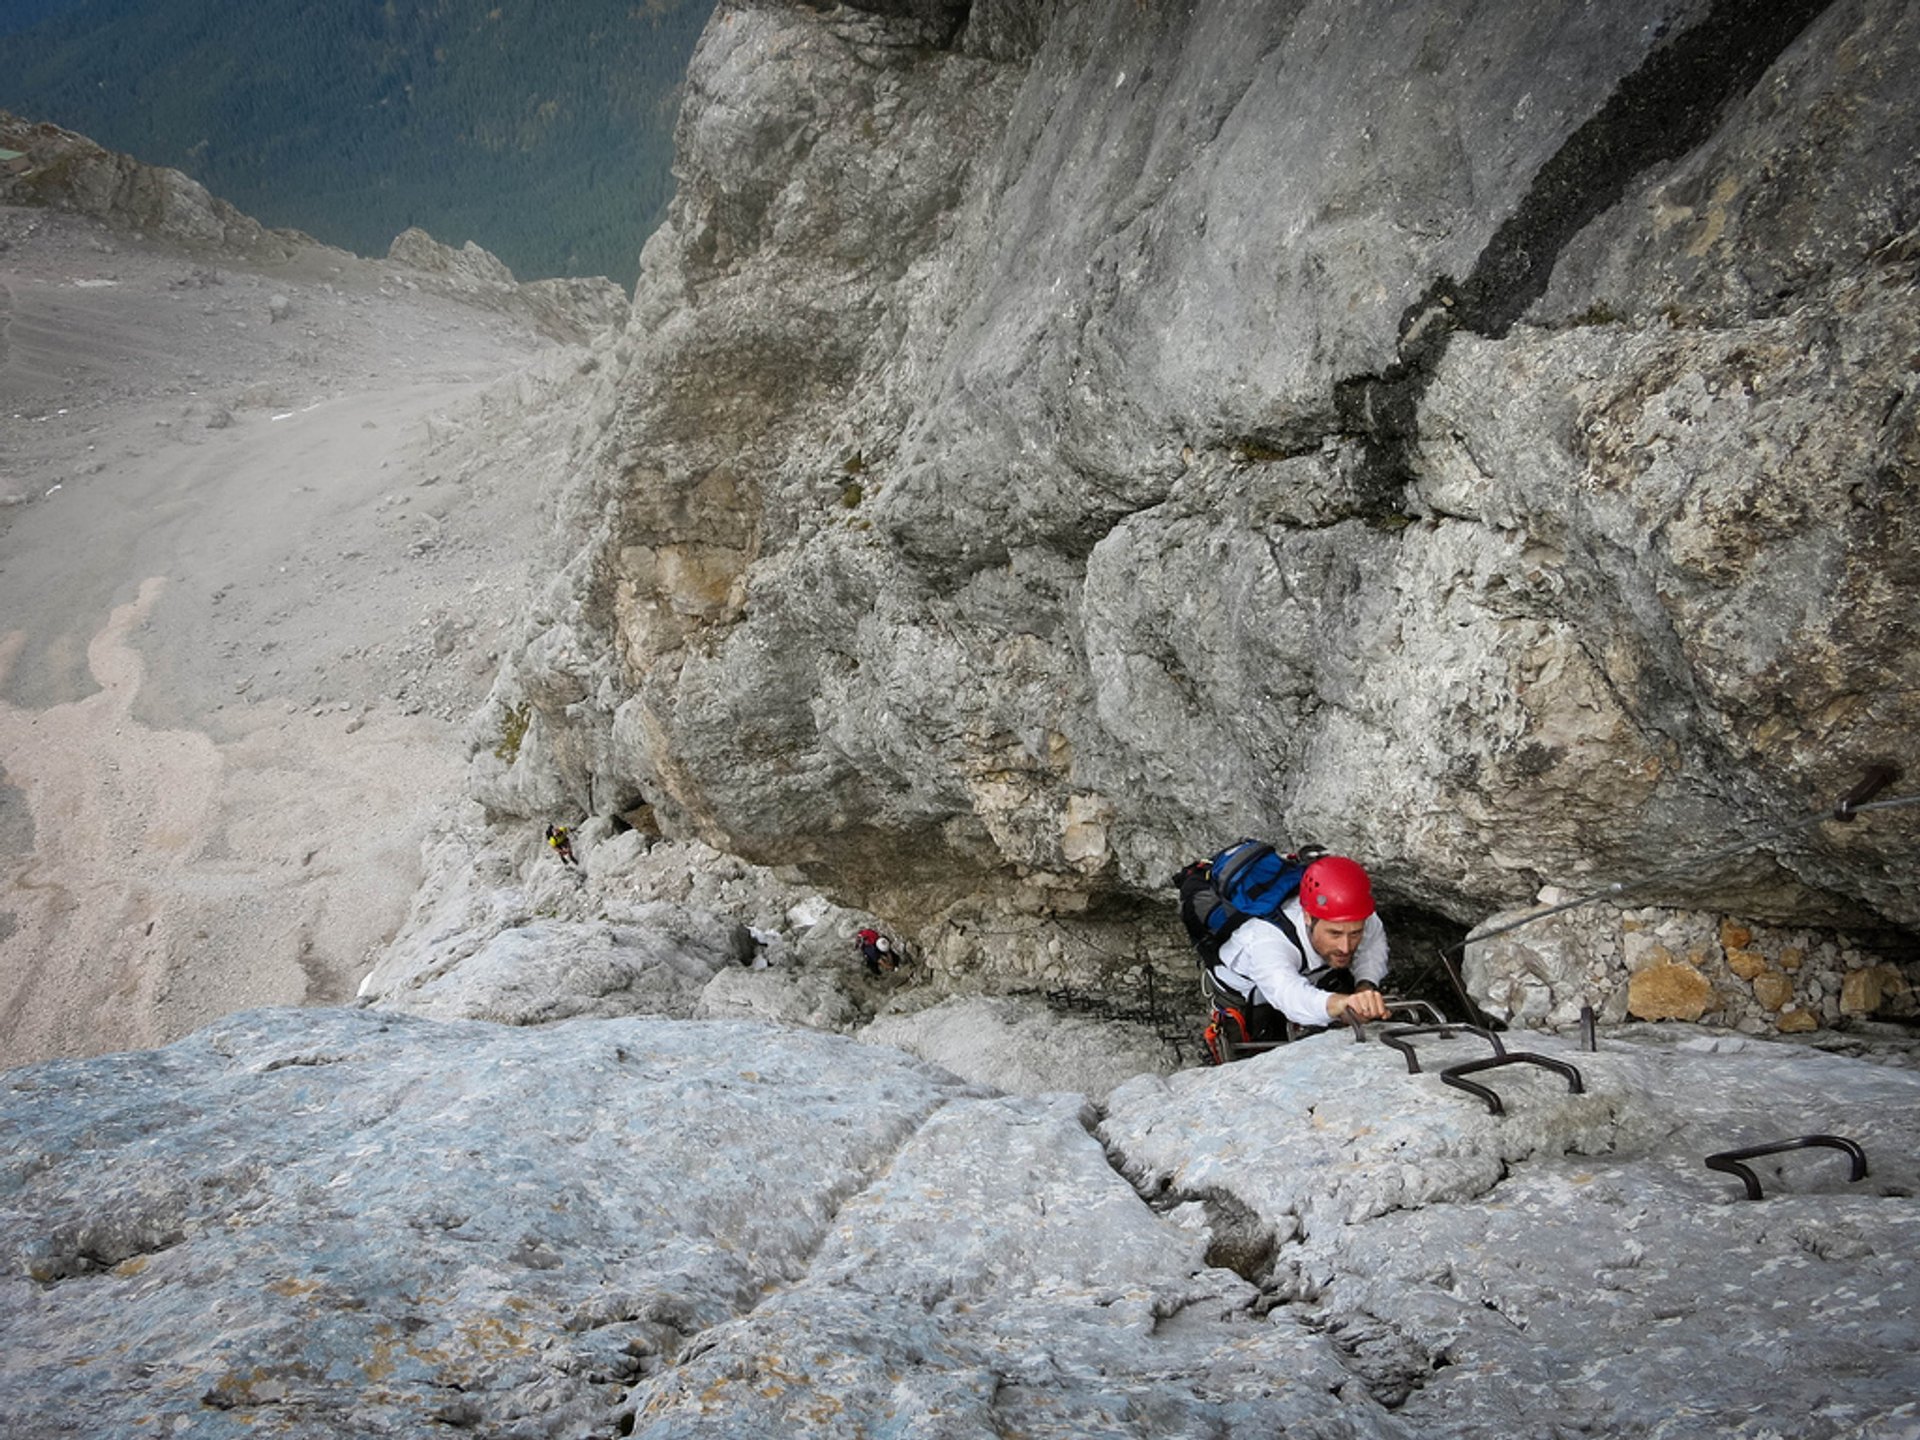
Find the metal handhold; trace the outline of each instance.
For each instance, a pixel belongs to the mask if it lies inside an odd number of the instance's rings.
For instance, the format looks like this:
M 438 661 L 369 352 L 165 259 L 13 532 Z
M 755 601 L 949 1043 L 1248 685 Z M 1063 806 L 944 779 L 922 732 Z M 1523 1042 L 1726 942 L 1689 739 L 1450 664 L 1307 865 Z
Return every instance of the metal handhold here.
M 1504 1115 L 1504 1107 L 1498 1095 L 1490 1088 L 1462 1078 L 1466 1075 L 1515 1064 L 1531 1064 L 1554 1071 L 1568 1080 L 1570 1093 L 1584 1093 L 1584 1083 L 1577 1068 L 1567 1063 L 1528 1052 L 1514 1052 L 1489 1058 L 1457 1064 L 1442 1071 L 1439 1076 L 1444 1083 L 1480 1097 L 1488 1104 L 1491 1114 Z
M 1867 1177 L 1868 1168 L 1864 1151 L 1855 1141 L 1839 1136 L 1816 1134 L 1742 1149 L 1720 1152 L 1706 1157 L 1704 1162 L 1707 1168 L 1736 1176 L 1742 1180 L 1748 1200 L 1759 1200 L 1764 1197 L 1758 1178 L 1741 1161 L 1802 1148 L 1823 1147 L 1841 1150 L 1850 1156 L 1850 1184 Z
M 1431 1002 L 1417 999 L 1404 999 L 1383 995 L 1382 1000 L 1390 1016 L 1395 1010 L 1402 1010 L 1428 1013 L 1436 1025 L 1447 1025 L 1445 1018 Z M 1343 1011 L 1342 1018 L 1353 1030 L 1355 1043 L 1363 1043 L 1367 1037 L 1363 1021 L 1349 1011 Z
M 1495 1032 L 1478 1026 L 1466 1025 L 1440 1024 L 1432 1025 L 1398 1026 L 1382 1032 L 1380 1038 L 1382 1043 L 1400 1052 L 1406 1058 L 1409 1074 L 1422 1073 L 1414 1048 L 1408 1041 L 1408 1037 L 1420 1035 L 1436 1035 L 1447 1039 L 1458 1033 L 1476 1034 L 1490 1043 L 1497 1057 L 1506 1053 L 1503 1043 Z
M 1415 1018 L 1415 1023 L 1443 1026 L 1450 1023 L 1445 1016 L 1432 1002 L 1422 999 L 1387 997 L 1386 1004 L 1390 1013 L 1406 1013 Z

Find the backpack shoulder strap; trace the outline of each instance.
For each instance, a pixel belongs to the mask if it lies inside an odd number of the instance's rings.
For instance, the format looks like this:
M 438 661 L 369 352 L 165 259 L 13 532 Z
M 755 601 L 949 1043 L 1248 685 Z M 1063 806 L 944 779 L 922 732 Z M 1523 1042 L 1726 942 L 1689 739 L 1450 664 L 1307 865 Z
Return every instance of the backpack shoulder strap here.
M 1303 941 L 1297 929 L 1281 907 L 1276 907 L 1272 912 L 1262 918 L 1279 929 L 1288 941 L 1300 955 L 1303 973 L 1317 962 L 1317 957 Z

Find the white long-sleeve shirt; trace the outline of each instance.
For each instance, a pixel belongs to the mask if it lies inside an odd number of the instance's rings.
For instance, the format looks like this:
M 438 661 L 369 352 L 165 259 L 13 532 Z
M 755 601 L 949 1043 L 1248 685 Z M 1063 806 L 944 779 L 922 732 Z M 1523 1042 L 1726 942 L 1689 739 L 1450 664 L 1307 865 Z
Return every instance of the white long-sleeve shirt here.
M 1306 980 L 1306 972 L 1323 964 L 1317 954 L 1302 954 L 1278 925 L 1258 918 L 1244 921 L 1222 945 L 1216 973 L 1248 997 L 1270 1005 L 1299 1025 L 1324 1026 L 1330 1022 L 1326 1008 L 1327 994 Z M 1351 968 L 1354 978 L 1381 985 L 1389 969 L 1388 945 L 1383 924 L 1377 914 L 1367 919 Z M 1282 912 L 1306 945 L 1308 927 L 1297 895 L 1283 906 Z

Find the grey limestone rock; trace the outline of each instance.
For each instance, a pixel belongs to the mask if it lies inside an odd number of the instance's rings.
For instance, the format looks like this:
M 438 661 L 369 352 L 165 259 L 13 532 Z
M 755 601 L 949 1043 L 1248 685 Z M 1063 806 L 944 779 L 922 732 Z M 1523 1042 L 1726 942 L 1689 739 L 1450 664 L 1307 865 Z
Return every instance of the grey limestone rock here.
M 33 123 L 0 110 L 0 147 L 16 150 L 27 158 L 24 167 L 0 170 L 0 199 L 9 203 L 51 206 L 84 214 L 123 230 L 136 230 L 193 250 L 241 254 L 257 260 L 284 259 L 302 247 L 320 247 L 311 238 L 292 230 L 269 230 L 176 169 L 144 165 L 51 123 Z
M 1064 1013 L 1033 997 L 955 997 L 912 1011 L 882 1013 L 857 1033 L 860 1040 L 901 1049 L 974 1082 L 1014 1094 L 1036 1095 L 1065 1091 L 1078 1092 L 1100 1105 L 1114 1087 L 1141 1074 L 1166 1074 L 1178 1068 L 1180 1060 L 1162 1037 L 1146 1026 L 1106 1021 Z
M 726 970 L 715 974 L 702 990 L 693 1014 L 700 1019 L 750 1019 L 845 1034 L 855 1034 L 864 1016 L 852 986 L 834 969 L 802 970 L 770 967 L 762 969 L 744 968 Z
M 1507 1113 L 1441 1083 L 1436 1067 L 1485 1051 L 1472 1037 L 1420 1039 L 1421 1075 L 1385 1046 L 1327 1034 L 1228 1068 L 1135 1077 L 1096 1108 L 1081 1096 L 1004 1097 L 885 1047 L 756 1023 L 617 1018 L 515 1028 L 350 1009 L 235 1015 L 165 1050 L 21 1067 L 0 1080 L 0 1402 L 20 1435 L 390 1435 L 609 1436 L 931 1434 L 1469 1437 L 1514 1433 L 1531 1414 L 1616 1434 L 1770 1434 L 1792 1440 L 1900 1433 L 1913 1419 L 1920 1309 L 1915 1287 L 1920 1075 L 1774 1043 L 1691 1031 L 1543 1051 L 1581 1066 L 1584 1094 L 1547 1072 L 1489 1072 Z M 1802 1150 L 1754 1162 L 1764 1200 L 1701 1163 L 1707 1153 L 1812 1131 L 1857 1135 L 1871 1164 L 1858 1183 L 1833 1151 Z
M 824 1036 L 780 1038 L 770 1027 L 637 1021 L 517 1029 L 351 1012 L 287 1011 L 236 1016 L 167 1051 L 13 1070 L 4 1083 L 8 1162 L 0 1188 L 7 1261 L 0 1318 L 9 1424 L 38 1437 L 112 1433 L 434 1433 L 448 1425 L 561 1438 L 602 1432 L 627 1385 L 669 1362 L 689 1337 L 755 1304 L 762 1286 L 798 1271 L 845 1195 L 862 1188 L 927 1114 L 960 1092 L 959 1084 L 901 1056 Z
M 386 1011 L 536 1025 L 567 1018 L 636 1015 L 759 1020 L 850 1034 L 872 1019 L 919 966 L 877 979 L 866 974 L 853 940 L 859 929 L 880 923 L 869 913 L 846 910 L 765 870 L 694 842 L 648 839 L 635 830 L 612 835 L 603 821 L 590 821 L 574 834 L 580 867 L 564 868 L 537 834 L 510 839 L 476 825 L 446 831 L 426 848 L 426 877 L 405 925 L 358 987 L 361 1001 Z
M 446 1019 L 472 1019 L 527 1026 L 583 1016 L 608 1018 L 626 1015 L 691 1016 L 715 974 L 751 958 L 755 946 L 743 926 L 706 913 L 658 903 L 629 913 L 621 923 L 539 921 L 504 930 L 453 964 L 411 977 L 407 984 L 379 995 L 380 1009 Z
M 680 186 L 668 224 L 650 240 L 603 412 L 557 511 L 558 576 L 474 725 L 473 793 L 496 815 L 532 815 L 559 799 L 606 816 L 643 808 L 671 836 L 697 836 L 886 917 L 948 969 L 1022 976 L 1117 926 L 1184 973 L 1162 885 L 1175 866 L 1244 832 L 1319 842 L 1366 858 L 1388 902 L 1453 923 L 1522 904 L 1543 886 L 1617 879 L 1774 833 L 1746 856 L 1670 874 L 1640 900 L 1784 925 L 1905 927 L 1920 923 L 1912 829 L 1884 816 L 1811 826 L 1873 758 L 1917 774 L 1910 507 L 1916 470 L 1912 218 L 1920 121 L 1907 93 L 1920 23 L 1900 0 L 1748 7 L 1691 1 L 1527 10 L 1456 0 L 1374 7 L 1292 0 L 1070 6 L 997 0 L 938 37 L 944 6 L 723 4 L 693 60 L 678 136 Z
M 1229 1069 L 1138 1080 L 1113 1093 L 1101 1133 L 1141 1186 L 1193 1197 L 1260 1237 L 1250 1269 L 1305 1322 L 1324 1332 L 1415 1433 L 1481 1433 L 1490 1386 L 1514 1412 L 1617 1433 L 1895 1433 L 1912 1421 L 1915 1262 L 1904 1250 L 1913 1226 L 1913 1076 L 1896 1070 L 1861 1071 L 1793 1046 L 1705 1035 L 1666 1042 L 1602 1042 L 1599 1054 L 1547 1040 L 1529 1047 L 1580 1069 L 1585 1093 L 1536 1068 L 1478 1074 L 1505 1098 L 1504 1116 L 1441 1083 L 1439 1068 L 1488 1051 L 1471 1037 L 1415 1041 L 1423 1073 L 1411 1076 L 1393 1051 L 1330 1034 Z M 1869 1151 L 1869 1175 L 1853 1183 L 1845 1154 L 1806 1148 L 1752 1161 L 1766 1198 L 1751 1204 L 1737 1179 L 1704 1168 L 1706 1155 L 1813 1133 L 1853 1136 Z M 1825 1376 L 1837 1364 L 1859 1379 L 1830 1413 Z M 1567 1369 L 1565 1340 L 1577 1330 L 1580 1362 Z
M 417 282 L 470 304 L 520 315 L 552 338 L 567 343 L 587 343 L 616 326 L 625 319 L 627 296 L 619 286 L 603 277 L 554 279 L 522 283 L 492 254 L 469 239 L 457 250 L 436 241 L 425 231 L 415 226 L 399 234 L 389 246 L 388 261 Z

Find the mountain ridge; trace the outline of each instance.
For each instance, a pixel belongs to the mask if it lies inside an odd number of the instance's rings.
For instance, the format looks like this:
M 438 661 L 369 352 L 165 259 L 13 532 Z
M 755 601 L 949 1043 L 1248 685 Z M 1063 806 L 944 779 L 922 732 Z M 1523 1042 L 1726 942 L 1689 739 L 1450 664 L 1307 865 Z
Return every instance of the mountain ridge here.
M 147 0 L 91 0 L 18 33 L 6 107 L 55 119 L 145 163 L 178 168 L 270 226 L 292 226 L 362 255 L 376 255 L 395 234 L 417 225 L 456 245 L 470 239 L 502 257 L 523 279 L 604 274 L 630 288 L 641 243 L 661 218 L 672 189 L 672 129 L 681 75 L 712 0 L 599 1 L 569 8 L 563 24 L 529 0 L 392 5 L 361 12 L 304 0 L 254 5 L 208 0 L 186 7 Z

